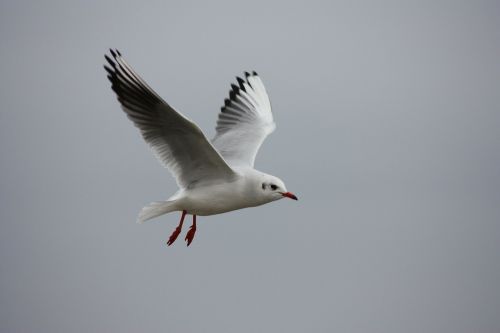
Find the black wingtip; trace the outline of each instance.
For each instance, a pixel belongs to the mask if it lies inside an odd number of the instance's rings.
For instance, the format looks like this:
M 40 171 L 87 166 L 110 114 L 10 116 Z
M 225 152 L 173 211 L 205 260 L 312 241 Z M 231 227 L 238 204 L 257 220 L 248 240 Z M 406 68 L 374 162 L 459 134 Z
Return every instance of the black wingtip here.
M 244 80 L 241 78 L 237 76 L 236 78 L 239 85 L 240 89 L 246 92 L 245 85 L 244 87 L 245 80 Z
M 258 73 L 256 71 L 252 71 L 253 76 L 258 76 Z
M 116 53 L 120 56 L 122 56 L 120 51 L 117 49 L 115 49 Z
M 104 56 L 107 61 L 111 67 L 114 67 L 112 68 L 116 69 L 116 65 L 114 61 L 107 55 Z
M 115 74 L 114 70 L 113 70 L 109 67 L 107 65 L 103 65 L 104 68 L 109 75 L 113 75 Z
M 109 50 L 111 54 L 114 58 L 116 58 L 116 54 L 114 50 L 110 48 Z
M 231 86 L 234 92 L 237 94 L 239 93 L 240 88 L 234 84 L 231 84 Z

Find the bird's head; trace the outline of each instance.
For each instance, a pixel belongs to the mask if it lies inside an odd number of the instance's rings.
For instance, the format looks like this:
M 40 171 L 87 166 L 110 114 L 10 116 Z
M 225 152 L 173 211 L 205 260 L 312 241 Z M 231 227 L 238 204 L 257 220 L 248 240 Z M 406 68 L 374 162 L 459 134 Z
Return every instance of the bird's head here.
M 299 199 L 292 193 L 287 190 L 284 182 L 280 179 L 274 176 L 269 175 L 265 175 L 261 180 L 259 185 L 260 189 L 259 190 L 264 197 L 269 201 L 273 201 L 281 199 L 286 197 L 295 200 Z

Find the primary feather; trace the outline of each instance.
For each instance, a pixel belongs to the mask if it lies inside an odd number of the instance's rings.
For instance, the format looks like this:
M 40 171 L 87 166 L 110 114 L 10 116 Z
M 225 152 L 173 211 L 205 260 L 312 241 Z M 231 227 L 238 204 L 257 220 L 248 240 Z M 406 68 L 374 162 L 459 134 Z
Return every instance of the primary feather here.
M 231 166 L 244 166 L 253 167 L 258 150 L 265 139 L 275 128 L 269 97 L 263 84 L 257 72 L 245 73 L 245 79 L 237 77 L 238 85 L 232 85 L 232 89 L 222 108 L 217 121 L 216 134 L 212 142 L 215 147 Z
M 229 180 L 235 177 L 234 172 L 207 139 L 197 125 L 175 110 L 152 90 L 138 74 L 127 64 L 118 51 L 111 50 L 112 59 L 106 55 L 110 67 L 105 66 L 110 81 L 123 110 L 139 129 L 145 141 L 149 144 L 159 161 L 171 171 L 181 188 L 188 188 L 198 184 L 215 180 Z

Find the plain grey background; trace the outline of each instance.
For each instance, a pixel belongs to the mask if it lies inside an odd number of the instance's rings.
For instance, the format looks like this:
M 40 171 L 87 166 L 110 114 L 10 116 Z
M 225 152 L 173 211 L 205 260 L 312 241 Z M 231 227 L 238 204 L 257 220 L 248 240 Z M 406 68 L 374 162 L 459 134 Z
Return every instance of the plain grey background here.
M 500 332 L 500 4 L 496 1 L 381 1 L 299 2 L 173 1 L 141 2 L 119 1 L 1 1 L 0 9 L 0 332 Z M 157 163 L 138 133 L 119 108 L 103 70 L 103 55 L 110 46 L 120 49 L 130 64 L 171 104 L 200 125 L 210 139 L 213 135 L 216 115 L 235 76 L 248 69 L 260 72 L 272 100 L 277 129 L 266 141 L 257 158 L 257 168 L 281 177 L 300 198 L 210 217 L 201 217 L 195 242 L 187 249 L 181 238 L 170 249 L 164 244 L 179 219 L 178 213 L 164 216 L 141 226 L 134 221 L 144 203 L 164 199 L 177 189 L 173 178 Z

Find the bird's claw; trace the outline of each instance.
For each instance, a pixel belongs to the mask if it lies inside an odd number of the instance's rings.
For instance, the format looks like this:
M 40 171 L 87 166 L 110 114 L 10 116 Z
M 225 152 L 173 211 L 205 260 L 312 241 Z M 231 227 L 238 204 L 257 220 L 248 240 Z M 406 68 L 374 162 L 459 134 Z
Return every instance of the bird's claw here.
M 187 246 L 189 246 L 192 242 L 193 241 L 196 230 L 196 226 L 194 225 L 192 225 L 188 231 L 186 235 L 185 240 L 187 242 Z
M 173 244 L 177 238 L 178 236 L 181 232 L 181 227 L 178 226 L 173 232 L 169 238 L 168 242 L 167 240 L 167 245 L 169 246 Z

